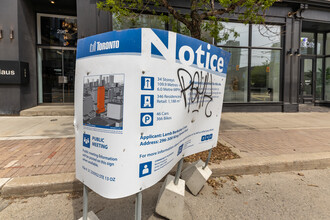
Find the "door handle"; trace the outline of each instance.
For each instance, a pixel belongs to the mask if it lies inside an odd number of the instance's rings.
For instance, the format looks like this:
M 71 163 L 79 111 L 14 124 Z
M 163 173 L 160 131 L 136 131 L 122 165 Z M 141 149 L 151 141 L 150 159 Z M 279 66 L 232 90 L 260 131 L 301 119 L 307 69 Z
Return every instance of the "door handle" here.
M 300 82 L 300 94 L 304 93 L 303 92 L 303 90 L 304 86 L 302 82 Z

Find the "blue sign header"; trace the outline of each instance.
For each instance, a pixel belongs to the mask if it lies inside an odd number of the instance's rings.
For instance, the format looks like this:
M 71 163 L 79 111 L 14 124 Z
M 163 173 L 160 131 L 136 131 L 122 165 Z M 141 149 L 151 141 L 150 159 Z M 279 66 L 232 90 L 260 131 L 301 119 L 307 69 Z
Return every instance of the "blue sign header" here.
M 230 57 L 230 53 L 208 43 L 183 35 L 167 31 L 155 29 L 141 28 L 143 29 L 130 29 L 126 30 L 109 32 L 93 36 L 78 40 L 77 55 L 77 59 L 91 56 L 107 54 L 114 54 L 119 55 L 123 54 L 127 55 L 129 54 L 150 56 L 171 61 L 180 63 L 213 73 L 217 74 L 221 73 L 226 74 Z

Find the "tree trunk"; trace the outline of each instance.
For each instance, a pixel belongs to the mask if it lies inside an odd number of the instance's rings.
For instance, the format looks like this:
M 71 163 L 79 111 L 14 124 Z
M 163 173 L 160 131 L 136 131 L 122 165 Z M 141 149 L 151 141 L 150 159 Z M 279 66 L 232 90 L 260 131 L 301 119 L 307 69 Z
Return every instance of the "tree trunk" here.
M 202 20 L 197 12 L 198 11 L 193 11 L 191 14 L 191 25 L 187 28 L 190 30 L 191 36 L 192 37 L 197 39 L 201 39 L 201 26 Z
M 201 40 L 201 28 L 200 24 L 196 25 L 192 25 L 190 29 L 189 28 L 191 35 L 191 37 Z

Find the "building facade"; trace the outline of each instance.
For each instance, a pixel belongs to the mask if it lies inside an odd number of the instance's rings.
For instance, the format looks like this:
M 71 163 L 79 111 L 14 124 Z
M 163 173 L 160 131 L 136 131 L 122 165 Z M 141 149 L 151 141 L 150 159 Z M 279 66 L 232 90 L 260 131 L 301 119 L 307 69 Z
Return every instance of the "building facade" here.
M 239 112 L 258 111 L 294 112 L 299 111 L 299 104 L 308 103 L 316 105 L 330 105 L 330 2 L 318 0 L 301 1 L 289 0 L 284 0 L 273 5 L 266 14 L 266 25 L 246 24 L 238 23 L 236 15 L 231 15 L 228 22 L 223 23 L 226 30 L 235 30 L 239 35 L 235 36 L 231 33 L 226 41 L 216 42 L 203 32 L 204 39 L 232 53 L 231 60 L 228 69 L 223 111 Z M 140 16 L 137 22 L 118 23 L 115 15 L 96 9 L 96 0 L 46 0 L 42 1 L 34 0 L 1 0 L 0 8 L 0 115 L 18 114 L 21 110 L 46 103 L 74 103 L 74 93 L 75 62 L 77 39 L 108 31 L 139 27 L 149 27 L 168 30 L 173 30 L 173 24 L 158 21 L 155 15 L 144 14 Z M 182 9 L 187 8 L 188 0 L 172 1 L 173 6 Z M 176 22 L 177 28 L 181 25 Z

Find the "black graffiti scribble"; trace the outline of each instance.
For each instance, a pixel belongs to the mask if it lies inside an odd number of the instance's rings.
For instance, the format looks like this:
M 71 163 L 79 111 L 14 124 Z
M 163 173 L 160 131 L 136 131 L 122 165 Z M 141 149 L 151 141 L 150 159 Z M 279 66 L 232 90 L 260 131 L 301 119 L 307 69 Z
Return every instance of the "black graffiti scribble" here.
M 208 73 L 203 73 L 203 71 L 196 71 L 192 77 L 190 73 L 185 69 L 179 68 L 177 71 L 177 75 L 180 83 L 181 89 L 181 93 L 183 96 L 185 106 L 188 110 L 188 114 L 190 112 L 191 104 L 196 103 L 196 109 L 193 109 L 192 112 L 199 112 L 199 109 L 204 106 L 204 103 L 206 103 L 205 110 L 205 117 L 211 117 L 212 111 L 208 109 L 209 103 L 213 100 L 212 95 L 212 74 Z M 209 94 L 207 93 L 207 89 L 209 85 L 211 86 Z M 189 96 L 190 91 L 190 96 L 188 100 L 187 96 Z

